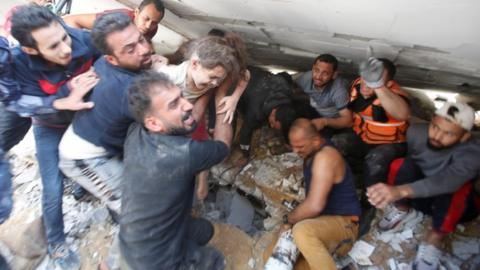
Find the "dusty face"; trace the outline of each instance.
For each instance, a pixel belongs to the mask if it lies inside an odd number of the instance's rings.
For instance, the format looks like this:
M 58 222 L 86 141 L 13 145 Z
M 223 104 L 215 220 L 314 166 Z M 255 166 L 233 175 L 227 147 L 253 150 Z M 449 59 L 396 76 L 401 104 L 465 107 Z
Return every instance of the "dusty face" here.
M 134 24 L 130 24 L 128 27 L 120 31 L 114 32 L 109 35 L 106 40 L 108 45 L 112 49 L 113 55 L 108 55 L 107 60 L 114 65 L 127 69 L 134 70 L 149 69 L 152 63 L 151 54 L 151 46 Z
M 182 97 L 180 89 L 176 86 L 172 86 L 171 88 L 160 92 L 152 97 L 151 114 L 163 127 L 163 133 L 173 135 L 185 135 L 191 133 L 196 127 L 196 123 L 192 115 L 193 106 L 189 101 Z
M 369 88 L 366 84 L 362 78 L 360 86 L 360 94 L 366 99 L 367 99 L 374 95 L 374 90 L 373 88 Z
M 64 66 L 68 65 L 72 59 L 72 42 L 70 37 L 61 24 L 55 21 L 48 26 L 32 31 L 32 36 L 36 42 L 37 47 L 36 49 L 30 48 L 27 53 L 34 55 L 38 55 L 47 61 L 56 64 Z
M 210 89 L 218 86 L 222 83 L 226 76 L 226 70 L 221 66 L 217 66 L 212 69 L 208 69 L 203 67 L 199 62 L 192 62 L 191 77 L 195 86 L 199 90 Z
M 450 121 L 443 117 L 435 116 L 431 121 L 428 131 L 428 144 L 430 148 L 438 150 L 447 148 L 451 147 L 467 138 L 469 133 L 457 124 Z
M 312 154 L 313 153 L 315 149 L 316 143 L 315 139 L 312 137 L 307 137 L 303 132 L 299 131 L 295 132 L 290 132 L 289 134 L 289 138 L 290 144 L 292 148 L 292 151 L 300 156 L 300 157 L 305 158 Z
M 142 10 L 136 9 L 135 10 L 134 24 L 135 23 L 141 33 L 144 34 L 150 31 L 155 28 L 156 24 L 157 26 L 163 18 L 164 17 L 164 13 L 157 10 L 154 4 L 149 4 L 145 6 L 144 6 Z
M 323 87 L 334 78 L 335 72 L 333 68 L 333 65 L 325 62 L 320 61 L 316 61 L 312 68 L 312 76 L 313 84 L 315 88 L 321 88 Z

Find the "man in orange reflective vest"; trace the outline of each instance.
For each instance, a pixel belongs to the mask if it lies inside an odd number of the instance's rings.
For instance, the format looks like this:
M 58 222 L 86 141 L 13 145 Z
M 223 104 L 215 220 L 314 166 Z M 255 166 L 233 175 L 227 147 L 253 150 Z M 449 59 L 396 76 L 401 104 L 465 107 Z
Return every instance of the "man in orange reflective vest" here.
M 410 110 L 406 94 L 393 79 L 396 69 L 393 63 L 387 59 L 371 58 L 360 65 L 360 73 L 361 77 L 354 81 L 351 91 L 351 100 L 348 107 L 353 113 L 354 121 L 352 132 L 342 133 L 333 137 L 332 141 L 347 158 L 354 168 L 361 164 L 363 168 L 363 178 L 366 187 L 387 179 L 388 172 L 390 163 L 395 159 L 405 155 L 406 149 L 405 136 L 408 125 L 407 121 L 410 115 Z

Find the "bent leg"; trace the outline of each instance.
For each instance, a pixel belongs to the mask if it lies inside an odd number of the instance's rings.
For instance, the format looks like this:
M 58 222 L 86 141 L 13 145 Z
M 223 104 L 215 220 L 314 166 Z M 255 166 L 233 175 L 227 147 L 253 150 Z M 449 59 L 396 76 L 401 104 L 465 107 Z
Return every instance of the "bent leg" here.
M 396 158 L 403 157 L 406 153 L 406 146 L 403 142 L 402 144 L 385 144 L 379 145 L 369 151 L 365 158 L 364 175 L 364 179 L 366 187 L 382 182 L 386 182 L 387 180 L 390 165 Z
M 293 230 L 293 234 L 294 240 L 301 253 L 312 270 L 317 269 L 337 269 L 332 256 L 335 253 L 341 256 L 346 254 L 350 250 L 358 235 L 358 224 L 351 221 L 350 217 L 334 216 L 321 216 L 316 218 L 304 220 L 294 225 Z
M 116 157 L 106 157 L 108 156 L 79 160 L 72 160 L 61 157 L 59 166 L 65 174 L 68 177 L 79 184 L 97 198 L 106 204 L 108 208 L 119 214 L 120 212 L 121 185 L 123 181 L 123 177 L 124 167 L 122 162 Z
M 42 203 L 43 216 L 48 244 L 59 244 L 65 242 L 64 226 L 62 209 L 63 183 L 63 176 L 60 171 L 58 165 L 59 161 L 58 150 L 58 146 L 62 136 L 66 129 L 62 128 L 55 128 L 38 125 L 34 125 L 33 128 L 37 152 L 37 157 L 43 186 Z

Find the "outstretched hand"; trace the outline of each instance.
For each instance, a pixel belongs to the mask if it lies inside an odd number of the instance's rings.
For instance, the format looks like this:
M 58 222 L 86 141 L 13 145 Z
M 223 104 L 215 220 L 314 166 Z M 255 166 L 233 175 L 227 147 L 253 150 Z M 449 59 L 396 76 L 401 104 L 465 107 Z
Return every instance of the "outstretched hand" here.
M 70 94 L 65 98 L 57 99 L 53 104 L 54 108 L 60 110 L 67 110 L 76 111 L 93 108 L 94 104 L 93 102 L 86 102 L 83 100 L 84 96 L 92 90 L 99 81 L 99 79 L 93 68 L 71 79 L 68 85 L 70 90 Z
M 221 114 L 225 113 L 225 116 L 223 120 L 223 123 L 227 123 L 231 124 L 233 120 L 238 100 L 235 98 L 231 96 L 224 96 L 220 101 L 217 108 L 217 114 Z
M 366 194 L 370 203 L 377 208 L 383 209 L 389 204 L 394 202 L 402 198 L 401 191 L 397 188 L 399 187 L 391 186 L 383 183 L 379 183 L 374 185 L 367 188 L 367 192 Z

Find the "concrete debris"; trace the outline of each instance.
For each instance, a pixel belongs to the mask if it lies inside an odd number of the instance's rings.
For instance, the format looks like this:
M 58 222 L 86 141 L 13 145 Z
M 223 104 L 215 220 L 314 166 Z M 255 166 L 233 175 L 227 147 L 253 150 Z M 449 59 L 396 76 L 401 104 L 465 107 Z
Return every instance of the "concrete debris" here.
M 234 225 L 246 232 L 249 232 L 251 229 L 255 211 L 253 207 L 249 201 L 244 197 L 240 196 L 239 194 L 235 193 L 231 203 L 229 214 L 226 221 L 230 224 Z
M 227 261 L 227 269 L 243 270 L 262 269 L 265 262 L 262 256 L 268 244 L 272 242 L 287 210 L 282 201 L 302 201 L 305 197 L 302 169 L 302 160 L 293 153 L 272 154 L 280 151 L 270 149 L 282 146 L 283 142 L 277 138 L 265 127 L 255 133 L 253 143 L 250 163 L 243 167 L 235 166 L 236 152 L 228 159 L 211 169 L 211 182 L 219 184 L 209 195 L 206 200 L 198 205 L 200 215 L 212 221 L 215 225 L 215 235 L 210 244 L 222 251 Z M 0 250 L 11 261 L 12 269 L 46 270 L 48 260 L 46 255 L 45 238 L 41 224 L 41 182 L 35 157 L 33 140 L 25 145 L 19 144 L 10 154 L 14 179 L 14 208 L 10 219 L 0 226 L 0 241 L 4 241 L 8 248 Z M 424 239 L 425 233 L 430 227 L 431 219 L 418 212 L 414 211 L 393 230 L 380 233 L 375 225 L 382 214 L 377 210 L 377 216 L 372 223 L 371 230 L 358 241 L 345 259 L 351 269 L 410 269 L 411 263 L 415 257 L 418 244 Z M 106 208 L 100 201 L 94 199 L 89 202 L 77 202 L 70 194 L 72 183 L 66 180 L 63 201 L 64 220 L 68 243 L 81 254 L 83 269 L 95 269 L 100 261 L 106 257 L 114 235 L 118 233 L 119 227 L 113 224 Z M 480 233 L 480 218 L 472 223 L 457 226 L 458 232 L 449 237 L 445 253 L 441 260 L 441 269 L 450 270 L 480 270 Z M 11 243 L 19 243 L 17 247 Z
M 464 237 L 457 237 L 457 240 L 452 241 L 452 246 L 453 254 L 458 257 L 464 260 L 466 260 L 470 258 L 470 257 L 474 255 L 478 256 L 480 253 L 480 243 L 479 239 L 470 238 Z
M 250 258 L 248 262 L 248 266 L 253 269 L 255 268 L 255 259 L 251 258 Z
M 370 255 L 372 254 L 375 249 L 376 248 L 372 245 L 362 240 L 358 240 L 354 245 L 348 254 L 349 257 L 353 259 L 356 263 L 360 265 L 365 266 L 373 265 L 373 263 L 370 259 Z

